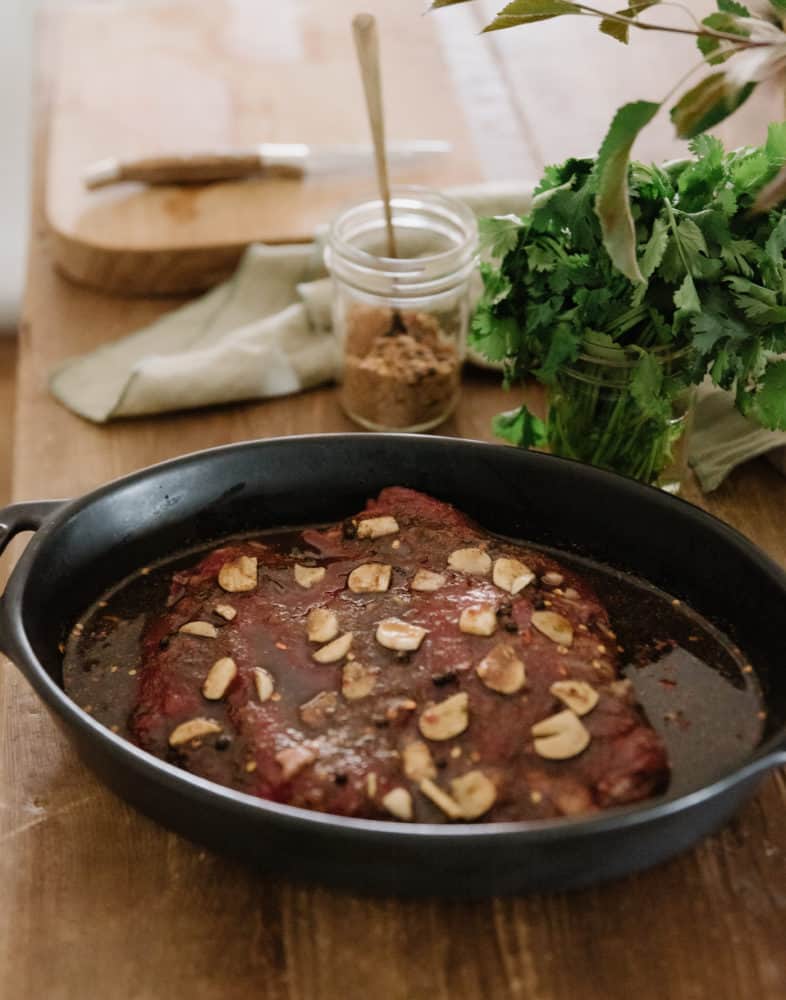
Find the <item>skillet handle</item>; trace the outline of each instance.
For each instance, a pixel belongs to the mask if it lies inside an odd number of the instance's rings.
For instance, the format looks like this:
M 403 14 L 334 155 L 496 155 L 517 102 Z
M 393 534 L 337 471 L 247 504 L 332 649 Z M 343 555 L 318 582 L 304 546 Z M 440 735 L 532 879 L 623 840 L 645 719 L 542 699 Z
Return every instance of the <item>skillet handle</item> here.
M 37 530 L 58 510 L 68 501 L 62 500 L 41 501 L 17 503 L 0 510 L 0 556 L 14 536 L 22 532 Z
M 68 502 L 64 500 L 49 500 L 17 503 L 0 510 L 0 557 L 16 534 L 28 531 L 36 531 Z M 8 633 L 6 616 L 7 610 L 2 595 L 0 595 L 0 652 L 8 652 L 8 644 L 6 640 Z

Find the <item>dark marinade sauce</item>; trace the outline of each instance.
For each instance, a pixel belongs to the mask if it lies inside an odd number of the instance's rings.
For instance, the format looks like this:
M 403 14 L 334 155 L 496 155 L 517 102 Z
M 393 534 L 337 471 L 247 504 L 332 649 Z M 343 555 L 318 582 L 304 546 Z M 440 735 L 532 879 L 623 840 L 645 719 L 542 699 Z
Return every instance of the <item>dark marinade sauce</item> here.
M 740 651 L 722 632 L 683 603 L 642 580 L 566 551 L 515 541 L 545 554 L 588 581 L 607 610 L 616 634 L 622 674 L 630 680 L 650 722 L 667 746 L 672 771 L 668 792 L 670 797 L 708 783 L 742 764 L 761 740 L 764 724 L 763 699 L 754 672 Z M 129 739 L 128 723 L 138 690 L 141 639 L 149 618 L 166 606 L 173 572 L 193 566 L 216 546 L 254 539 L 280 553 L 305 555 L 299 529 L 238 536 L 205 545 L 145 569 L 123 581 L 91 607 L 66 638 L 63 672 L 64 689 L 75 702 L 114 732 Z

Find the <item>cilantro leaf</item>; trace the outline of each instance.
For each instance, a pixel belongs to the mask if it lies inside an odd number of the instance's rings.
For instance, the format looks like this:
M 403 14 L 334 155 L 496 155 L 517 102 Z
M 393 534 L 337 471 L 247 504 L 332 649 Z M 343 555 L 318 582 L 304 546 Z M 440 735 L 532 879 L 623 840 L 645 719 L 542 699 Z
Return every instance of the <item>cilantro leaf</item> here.
M 770 363 L 766 368 L 758 389 L 755 395 L 751 411 L 762 425 L 771 429 L 777 429 L 786 430 L 786 359 Z
M 659 217 L 654 220 L 652 231 L 639 262 L 641 274 L 646 280 L 650 277 L 662 261 L 669 239 L 668 223 L 663 219 Z
M 748 336 L 749 332 L 746 326 L 733 317 L 714 310 L 710 307 L 705 307 L 703 311 L 691 318 L 691 326 L 694 332 L 692 340 L 693 347 L 703 355 L 709 355 L 721 341 L 731 340 L 732 344 L 744 341 Z
M 717 4 L 719 11 L 734 14 L 743 17 L 750 17 L 751 14 L 747 7 L 735 0 L 717 0 Z
M 675 292 L 673 297 L 675 307 L 679 310 L 685 313 L 697 313 L 701 311 L 701 303 L 691 274 L 686 274 L 684 279 L 679 289 Z
M 644 416 L 658 418 L 664 416 L 664 402 L 668 406 L 661 393 L 663 382 L 663 369 L 659 360 L 652 354 L 642 353 L 633 370 L 630 383 L 630 393 Z
M 740 240 L 730 239 L 728 243 L 720 248 L 721 257 L 728 270 L 732 271 L 750 278 L 753 274 L 754 262 L 759 252 L 757 245 L 753 241 L 746 239 Z
M 576 329 L 565 323 L 560 323 L 554 332 L 542 365 L 535 372 L 538 378 L 547 384 L 553 380 L 561 366 L 567 362 L 575 360 L 578 354 L 581 340 L 580 334 Z
M 507 215 L 480 219 L 478 224 L 481 250 L 486 250 L 494 257 L 503 257 L 516 247 L 522 228 L 521 220 L 513 215 Z
M 519 409 L 512 410 L 496 415 L 492 422 L 492 428 L 495 435 L 515 445 L 527 448 L 544 446 L 547 442 L 547 427 L 545 422 L 530 412 L 526 406 L 522 405 Z

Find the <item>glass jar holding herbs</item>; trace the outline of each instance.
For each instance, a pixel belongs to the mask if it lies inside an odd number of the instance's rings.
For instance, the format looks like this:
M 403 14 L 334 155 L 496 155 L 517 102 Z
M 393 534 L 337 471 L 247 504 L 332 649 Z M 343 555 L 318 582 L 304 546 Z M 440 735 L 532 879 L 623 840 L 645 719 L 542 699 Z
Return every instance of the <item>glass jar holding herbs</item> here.
M 732 394 L 738 411 L 767 429 L 786 429 L 786 211 L 782 208 L 758 215 L 752 210 L 758 196 L 777 175 L 786 157 L 786 123 L 772 124 L 764 147 L 725 152 L 717 139 L 701 135 L 690 144 L 694 158 L 660 166 L 633 163 L 627 172 L 638 278 L 632 281 L 611 261 L 596 212 L 599 195 L 599 161 L 577 158 L 547 169 L 527 215 L 480 220 L 481 244 L 495 263 L 483 263 L 484 294 L 473 320 L 471 345 L 486 357 L 504 364 L 507 383 L 533 376 L 549 389 L 549 406 L 545 422 L 523 407 L 496 417 L 497 434 L 522 446 L 547 446 L 556 454 L 575 458 L 675 491 L 680 479 L 673 467 L 690 422 L 691 388 L 706 379 Z
M 668 347 L 654 347 L 648 355 L 634 349 L 607 343 L 588 332 L 576 358 L 558 368 L 549 395 L 548 426 L 548 444 L 553 453 L 624 474 L 646 482 L 652 482 L 668 492 L 678 493 L 687 470 L 687 454 L 695 389 L 689 382 L 689 351 L 685 349 L 674 351 Z M 642 357 L 648 378 L 661 384 L 660 398 L 642 400 L 637 385 L 642 377 Z
M 476 264 L 477 228 L 474 215 L 463 202 L 425 188 L 394 187 L 390 205 L 398 257 L 387 256 L 384 205 L 380 199 L 357 204 L 343 212 L 331 226 L 324 259 L 333 279 L 333 327 L 341 348 L 343 366 L 340 402 L 347 415 L 363 427 L 374 430 L 423 431 L 442 423 L 457 406 L 470 310 L 469 283 Z

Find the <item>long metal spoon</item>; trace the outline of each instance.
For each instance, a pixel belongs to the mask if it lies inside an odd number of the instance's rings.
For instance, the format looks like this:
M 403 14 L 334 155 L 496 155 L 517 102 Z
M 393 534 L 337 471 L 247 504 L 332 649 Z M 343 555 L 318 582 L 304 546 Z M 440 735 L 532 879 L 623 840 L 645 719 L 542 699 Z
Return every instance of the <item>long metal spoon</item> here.
M 374 16 L 365 12 L 355 15 L 352 24 L 355 44 L 365 96 L 368 118 L 374 150 L 378 187 L 384 210 L 388 256 L 393 259 L 398 257 L 391 210 L 389 177 L 387 160 L 377 26 Z M 392 332 L 404 332 L 405 325 L 398 309 L 393 309 Z

